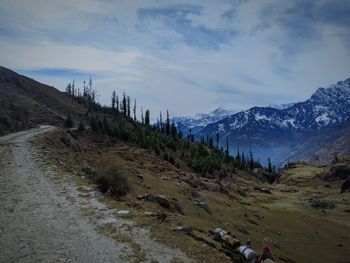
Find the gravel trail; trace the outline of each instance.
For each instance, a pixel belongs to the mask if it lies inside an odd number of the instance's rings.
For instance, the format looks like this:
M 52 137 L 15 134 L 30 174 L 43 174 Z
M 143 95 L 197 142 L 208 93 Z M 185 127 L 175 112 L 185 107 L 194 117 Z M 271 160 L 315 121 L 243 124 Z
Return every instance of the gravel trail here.
M 46 132 L 50 132 L 56 128 L 49 126 L 40 126 L 39 128 L 8 135 L 0 138 L 0 262 L 134 262 L 134 252 L 130 243 L 126 242 L 119 242 L 98 230 L 105 225 L 116 232 L 129 235 L 131 240 L 138 240 L 140 249 L 144 255 L 143 261 L 148 262 L 156 261 L 161 262 L 169 262 L 175 259 L 184 262 L 188 262 L 187 256 L 179 250 L 170 248 L 152 241 L 146 229 L 133 227 L 134 222 L 121 218 L 115 217 L 113 211 L 100 202 L 99 195 L 96 190 L 74 184 L 71 176 L 59 174 L 55 171 L 54 167 L 43 169 L 44 162 L 41 157 L 43 153 L 29 142 L 32 138 Z

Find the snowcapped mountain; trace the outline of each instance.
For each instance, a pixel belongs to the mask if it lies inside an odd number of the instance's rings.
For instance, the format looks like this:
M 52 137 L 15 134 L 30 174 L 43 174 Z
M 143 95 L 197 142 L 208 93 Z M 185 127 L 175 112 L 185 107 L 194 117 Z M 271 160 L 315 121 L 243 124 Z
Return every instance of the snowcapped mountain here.
M 269 107 L 254 107 L 248 110 L 239 112 L 233 115 L 227 117 L 218 122 L 207 125 L 197 136 L 210 136 L 214 137 L 217 130 L 220 135 L 222 145 L 226 144 L 226 139 L 228 139 L 232 150 L 239 146 L 245 150 L 252 149 L 256 156 L 263 161 L 269 157 L 277 157 L 280 152 L 289 146 L 323 129 L 336 126 L 350 120 L 350 78 L 339 82 L 326 88 L 318 88 L 311 98 L 303 102 L 296 103 L 289 107 L 280 109 Z
M 176 117 L 173 119 L 177 126 L 182 132 L 185 137 L 188 133 L 191 128 L 193 134 L 195 134 L 199 132 L 206 126 L 211 123 L 214 123 L 219 121 L 227 117 L 240 111 L 241 110 L 225 109 L 222 107 L 218 107 L 218 108 L 208 113 L 200 113 L 192 116 Z
M 268 105 L 268 107 L 278 109 L 280 110 L 289 108 L 295 105 L 297 103 L 289 103 L 287 104 L 272 104 Z

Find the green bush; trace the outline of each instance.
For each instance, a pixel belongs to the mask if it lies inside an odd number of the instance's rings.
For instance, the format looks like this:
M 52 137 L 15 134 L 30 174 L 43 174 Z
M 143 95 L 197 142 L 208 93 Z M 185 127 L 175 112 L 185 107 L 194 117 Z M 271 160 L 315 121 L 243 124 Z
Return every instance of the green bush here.
M 68 114 L 68 115 L 64 122 L 64 127 L 68 128 L 72 128 L 73 126 L 73 122 L 72 118 L 70 114 Z

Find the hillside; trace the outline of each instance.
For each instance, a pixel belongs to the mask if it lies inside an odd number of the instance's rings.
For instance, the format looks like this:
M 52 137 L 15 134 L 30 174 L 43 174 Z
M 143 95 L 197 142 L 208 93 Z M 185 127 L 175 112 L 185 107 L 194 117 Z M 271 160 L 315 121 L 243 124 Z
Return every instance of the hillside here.
M 38 82 L 25 76 L 20 75 L 13 71 L 4 67 L 0 67 L 0 135 L 19 130 L 34 127 L 38 124 L 48 124 L 61 125 L 63 120 L 70 112 L 77 116 L 81 116 L 86 112 L 85 108 L 73 100 L 66 94 L 54 88 Z
M 93 181 L 98 177 L 102 166 L 104 171 L 110 166 L 127 174 L 131 187 L 129 192 L 123 197 L 110 196 L 118 202 L 110 203 L 111 208 L 130 211 L 127 217 L 137 221 L 141 225 L 149 228 L 154 238 L 175 248 L 179 248 L 190 257 L 198 262 L 241 262 L 237 255 L 230 259 L 221 249 L 221 244 L 214 240 L 209 231 L 219 227 L 231 231 L 242 243 L 247 239 L 252 239 L 254 249 L 259 250 L 264 243 L 268 243 L 277 262 L 340 262 L 350 256 L 349 252 L 350 226 L 347 219 L 350 208 L 348 200 L 349 192 L 340 195 L 340 187 L 344 179 L 326 180 L 333 170 L 347 162 L 342 160 L 338 163 L 328 167 L 311 165 L 305 163 L 291 164 L 289 168 L 284 170 L 278 183 L 269 184 L 257 179 L 242 171 L 237 170 L 229 176 L 221 178 L 205 178 L 183 163 L 179 168 L 160 157 L 151 150 L 143 149 L 134 144 L 110 140 L 105 136 L 96 137 L 89 132 L 67 132 L 62 130 L 41 139 L 39 143 L 49 154 L 50 162 L 58 166 L 58 169 L 72 173 L 86 184 Z

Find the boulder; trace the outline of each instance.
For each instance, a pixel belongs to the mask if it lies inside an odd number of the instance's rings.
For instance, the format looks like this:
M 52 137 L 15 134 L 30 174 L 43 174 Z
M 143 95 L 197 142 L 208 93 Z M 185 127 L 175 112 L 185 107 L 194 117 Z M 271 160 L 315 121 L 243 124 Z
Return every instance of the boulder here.
M 170 203 L 168 199 L 165 196 L 161 195 L 146 194 L 144 195 L 139 196 L 136 198 L 140 200 L 144 200 L 146 201 L 158 203 L 161 206 L 166 208 L 170 208 Z
M 158 211 L 154 212 L 144 212 L 145 215 L 155 217 L 161 221 L 162 222 L 166 219 L 167 215 L 163 212 L 161 211 Z
M 258 191 L 262 193 L 268 194 L 272 194 L 272 192 L 268 189 L 266 188 L 254 187 L 254 190 Z
M 341 187 L 341 193 L 343 193 L 350 190 L 350 179 L 348 179 L 344 181 Z
M 81 171 L 88 175 L 90 177 L 94 176 L 96 173 L 95 169 L 92 166 L 85 163 L 84 163 L 81 168 Z
M 208 206 L 207 203 L 206 203 L 203 201 L 195 201 L 194 204 L 205 210 L 208 214 L 212 215 L 212 211 L 211 210 Z
M 309 202 L 312 208 L 313 207 L 317 209 L 331 209 L 335 208 L 335 205 L 329 201 L 316 199 L 313 199 L 309 200 Z

